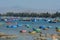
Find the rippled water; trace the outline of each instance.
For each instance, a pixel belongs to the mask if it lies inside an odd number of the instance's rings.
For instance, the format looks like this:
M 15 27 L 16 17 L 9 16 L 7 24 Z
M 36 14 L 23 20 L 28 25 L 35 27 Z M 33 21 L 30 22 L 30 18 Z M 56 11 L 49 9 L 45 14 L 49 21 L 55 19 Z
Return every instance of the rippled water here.
M 19 31 L 22 30 L 27 30 L 28 33 L 28 31 L 32 31 L 32 29 L 33 28 L 40 28 L 39 27 L 40 25 L 51 26 L 52 26 L 51 30 L 50 28 L 49 31 L 46 31 L 40 30 L 44 32 L 42 33 L 47 33 L 52 34 L 57 33 L 54 28 L 56 27 L 60 27 L 60 23 L 59 22 L 55 23 L 50 23 L 43 21 L 32 22 L 30 21 L 31 22 L 27 21 L 17 21 L 19 25 L 20 24 L 23 25 L 28 24 L 32 27 L 32 28 L 28 28 L 24 27 L 24 26 L 16 28 L 7 28 L 5 23 L 4 22 L 0 22 L 4 24 L 1 26 L 0 27 L 0 32 L 2 32 L 6 34 L 15 34 L 19 37 L 18 38 L 12 39 L 0 39 L 1 40 L 33 40 L 34 37 L 32 35 L 28 34 L 25 33 L 25 34 L 20 33 Z

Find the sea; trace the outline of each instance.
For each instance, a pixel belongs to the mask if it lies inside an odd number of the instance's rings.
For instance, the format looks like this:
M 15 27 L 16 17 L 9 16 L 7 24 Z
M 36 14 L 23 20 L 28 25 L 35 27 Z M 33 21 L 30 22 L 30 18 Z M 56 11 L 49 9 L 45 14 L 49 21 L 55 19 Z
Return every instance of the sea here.
M 4 39 L 0 38 L 0 40 L 34 40 L 34 38 L 38 38 L 36 37 L 40 35 L 36 34 L 38 35 L 32 35 L 28 33 L 30 31 L 34 31 L 33 30 L 32 28 L 34 28 L 38 29 L 40 25 L 41 27 L 43 25 L 47 27 L 50 26 L 51 26 L 51 29 L 47 30 L 41 30 L 45 35 L 46 33 L 53 34 L 60 34 L 60 32 L 56 32 L 55 28 L 58 27 L 60 27 L 60 22 L 54 23 L 50 23 L 46 21 L 40 20 L 35 22 L 29 21 L 15 21 L 19 24 L 23 26 L 15 28 L 7 28 L 7 24 L 6 23 L 1 21 L 0 24 L 0 32 L 10 35 L 17 35 L 17 38 L 9 39 Z M 20 33 L 20 30 L 27 30 L 27 32 L 27 33 Z M 31 26 L 31 28 L 26 28 L 24 25 L 26 25 L 26 24 L 30 26 Z M 47 40 L 52 40 L 49 38 L 47 38 Z M 11 23 L 12 26 L 15 22 L 12 22 L 14 23 Z M 50 19 L 49 17 L 48 19 Z

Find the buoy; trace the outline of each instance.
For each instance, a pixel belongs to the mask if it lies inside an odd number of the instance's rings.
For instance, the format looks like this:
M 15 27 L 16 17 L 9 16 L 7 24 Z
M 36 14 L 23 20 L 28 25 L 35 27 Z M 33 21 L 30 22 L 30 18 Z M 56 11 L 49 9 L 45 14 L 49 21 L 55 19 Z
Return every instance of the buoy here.
M 31 26 L 27 24 L 28 25 L 24 25 L 26 26 L 24 27 L 31 28 Z
M 60 32 L 60 27 L 56 27 L 56 31 L 59 32 Z
M 8 21 L 8 19 L 4 19 L 4 21 Z
M 33 31 L 36 31 L 35 27 L 34 29 L 33 27 Z
M 7 28 L 17 28 L 17 26 L 15 25 L 8 25 Z
M 10 26 L 13 28 L 17 28 L 17 26 L 15 25 Z
M 47 22 L 48 22 L 52 21 L 48 19 Z
M 36 22 L 37 20 L 36 19 L 32 19 L 32 22 Z
M 47 28 L 45 27 L 47 26 L 41 26 L 38 28 L 43 29 Z
M 19 27 L 23 26 L 21 24 L 17 24 L 18 28 Z
M 33 31 L 36 31 L 37 33 L 41 31 L 42 30 L 38 29 L 33 28 Z
M 4 19 L 1 19 L 1 21 L 4 21 Z
M 33 32 L 31 31 L 27 32 L 29 33 Z
M 60 30 L 55 30 L 58 32 L 60 32 Z
M 44 28 L 44 30 L 48 30 L 48 28 Z
M 47 28 L 52 28 L 52 26 L 48 26 Z
M 37 34 L 38 33 L 42 31 L 40 29 L 36 29 Z
M 31 34 L 34 34 L 32 35 L 36 34 L 36 31 L 32 31 Z
M 11 25 L 8 25 L 5 27 L 10 28 L 11 28 Z
M 22 33 L 26 33 L 26 30 L 21 30 L 20 32 Z

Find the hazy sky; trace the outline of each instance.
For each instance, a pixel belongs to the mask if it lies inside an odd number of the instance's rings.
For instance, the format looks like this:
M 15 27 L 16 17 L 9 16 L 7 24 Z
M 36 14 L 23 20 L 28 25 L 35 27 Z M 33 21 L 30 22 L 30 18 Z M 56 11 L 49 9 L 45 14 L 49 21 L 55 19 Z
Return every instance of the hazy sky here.
M 32 11 L 30 10 L 37 11 L 45 11 L 43 12 L 48 11 L 50 12 L 53 11 L 51 12 L 60 11 L 60 0 L 0 0 L 0 12 L 15 11 L 20 11 L 27 10 Z

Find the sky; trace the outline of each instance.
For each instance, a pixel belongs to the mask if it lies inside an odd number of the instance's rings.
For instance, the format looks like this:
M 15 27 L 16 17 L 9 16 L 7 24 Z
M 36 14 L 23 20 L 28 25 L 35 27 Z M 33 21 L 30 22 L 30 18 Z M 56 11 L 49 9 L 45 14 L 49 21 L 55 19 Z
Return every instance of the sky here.
M 48 12 L 46 11 L 50 12 L 53 12 L 60 11 L 60 0 L 0 0 L 0 13 L 9 12 L 33 12 L 31 11 L 36 12 Z

